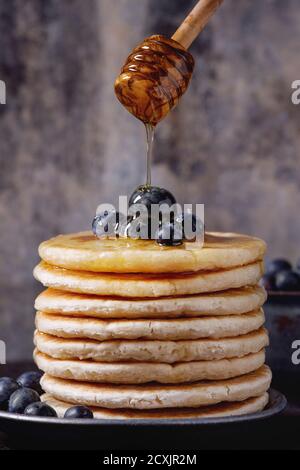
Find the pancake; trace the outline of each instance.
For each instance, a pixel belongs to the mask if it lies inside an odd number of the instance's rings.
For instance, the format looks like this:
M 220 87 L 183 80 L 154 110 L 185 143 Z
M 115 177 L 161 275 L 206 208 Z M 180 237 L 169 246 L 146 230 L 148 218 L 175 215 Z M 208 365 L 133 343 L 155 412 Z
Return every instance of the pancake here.
M 49 264 L 56 266 L 73 270 L 99 272 L 132 273 L 169 273 L 193 271 L 227 269 L 252 263 L 262 259 L 266 249 L 265 242 L 257 238 L 231 233 L 206 233 L 204 246 L 199 242 L 184 242 L 180 247 L 161 247 L 152 240 L 135 240 L 126 238 L 112 239 L 98 239 L 90 232 L 81 232 L 65 235 L 60 235 L 42 243 L 39 248 L 40 257 Z
M 45 333 L 55 336 L 65 338 L 82 338 L 103 341 L 122 339 L 126 339 L 135 340 L 139 339 L 162 340 L 186 340 L 204 338 L 215 338 L 219 339 L 229 337 L 234 337 L 247 334 L 260 328 L 264 324 L 265 318 L 262 308 L 259 310 L 241 315 L 217 316 L 213 316 L 196 318 L 164 319 L 144 319 L 126 320 L 116 319 L 112 320 L 106 319 L 83 318 L 49 314 L 42 312 L 37 312 L 36 317 L 36 326 L 39 331 Z
M 34 337 L 35 345 L 39 351 L 53 358 L 67 360 L 71 359 L 85 360 L 89 360 L 97 362 L 111 362 L 134 361 L 168 363 L 199 361 L 208 361 L 242 357 L 252 353 L 257 353 L 268 345 L 268 335 L 265 329 L 261 328 L 260 330 L 241 336 L 234 338 L 212 340 L 206 339 L 182 341 L 117 340 L 100 342 L 84 339 L 64 339 L 44 334 L 36 331 Z
M 261 262 L 251 264 L 226 270 L 212 271 L 202 271 L 195 273 L 161 275 L 149 274 L 123 274 L 121 275 L 113 273 L 97 273 L 69 270 L 50 265 L 42 261 L 34 270 L 34 275 L 37 280 L 41 282 L 44 286 L 66 291 L 105 296 L 138 297 L 152 297 L 175 296 L 211 292 L 215 292 L 232 288 L 238 288 L 249 285 L 254 285 L 258 283 L 263 273 L 263 266 Z
M 258 308 L 263 304 L 266 298 L 266 294 L 263 288 L 256 287 L 250 288 L 237 289 L 208 294 L 203 294 L 181 297 L 172 297 L 152 299 L 125 299 L 112 297 L 104 297 L 71 293 L 48 288 L 37 297 L 35 304 L 35 309 L 48 313 L 65 314 L 71 316 L 106 318 L 126 318 L 197 317 L 203 315 L 227 315 L 240 314 L 248 312 Z
M 115 419 L 119 420 L 138 419 L 184 419 L 207 418 L 213 418 L 229 416 L 236 416 L 254 413 L 261 411 L 265 408 L 268 403 L 269 397 L 267 392 L 257 397 L 251 398 L 241 402 L 221 403 L 210 406 L 198 408 L 179 408 L 155 410 L 114 409 L 110 409 L 91 407 L 95 419 Z M 74 405 L 71 403 L 67 403 L 56 399 L 50 395 L 45 394 L 41 396 L 41 400 L 56 410 L 58 417 L 63 418 L 66 410 Z
M 148 384 L 144 385 L 114 385 L 83 383 L 52 377 L 46 374 L 41 378 L 41 385 L 44 391 L 57 399 L 71 403 L 104 408 L 149 409 L 196 407 L 215 404 L 222 402 L 236 402 L 263 395 L 269 389 L 272 375 L 270 370 L 267 366 L 263 366 L 258 370 L 240 377 L 220 381 L 175 385 Z
M 40 352 L 36 349 L 33 356 L 39 369 L 52 376 L 55 377 L 77 381 L 116 384 L 143 384 L 155 381 L 162 384 L 176 384 L 206 380 L 222 380 L 243 375 L 258 369 L 264 364 L 265 358 L 265 354 L 264 350 L 239 358 L 235 358 L 211 361 L 180 362 L 173 364 L 146 362 L 113 362 L 115 363 L 87 361 L 54 359 Z

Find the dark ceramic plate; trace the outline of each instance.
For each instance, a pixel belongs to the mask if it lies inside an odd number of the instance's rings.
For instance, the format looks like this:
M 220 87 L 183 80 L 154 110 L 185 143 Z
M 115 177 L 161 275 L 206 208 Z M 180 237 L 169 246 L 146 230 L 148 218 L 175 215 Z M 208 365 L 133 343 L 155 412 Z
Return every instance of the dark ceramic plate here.
M 276 390 L 271 389 L 269 404 L 263 412 L 234 417 L 195 419 L 174 419 L 166 420 L 158 419 L 128 420 L 70 420 L 51 418 L 36 418 L 4 412 L 0 412 L 0 430 L 7 435 L 9 445 L 15 448 L 45 449 L 49 448 L 54 449 L 139 449 L 174 448 L 174 444 L 178 442 L 179 448 L 199 448 L 199 441 L 200 435 L 202 444 L 209 442 L 219 434 L 223 437 L 228 434 L 229 428 L 231 439 L 236 434 L 235 443 L 237 443 L 242 430 L 246 427 L 248 432 L 252 426 L 254 432 L 258 425 L 269 420 L 284 410 L 287 403 L 285 396 Z

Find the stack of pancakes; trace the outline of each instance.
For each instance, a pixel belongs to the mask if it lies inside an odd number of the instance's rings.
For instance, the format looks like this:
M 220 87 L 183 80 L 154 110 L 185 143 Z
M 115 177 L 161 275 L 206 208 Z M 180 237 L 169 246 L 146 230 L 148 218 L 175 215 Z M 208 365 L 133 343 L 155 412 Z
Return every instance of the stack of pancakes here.
M 42 261 L 35 269 L 34 276 L 47 288 L 36 300 L 35 362 L 45 373 L 42 379 L 43 399 L 55 408 L 60 416 L 73 404 L 83 404 L 91 407 L 98 418 L 161 418 L 210 417 L 245 414 L 261 410 L 267 405 L 271 374 L 265 363 L 265 348 L 268 344 L 268 335 L 263 327 L 264 317 L 262 306 L 266 298 L 265 290 L 258 286 L 262 273 L 262 261 L 266 244 L 257 238 L 225 233 L 207 233 L 203 247 L 197 242 L 186 242 L 180 247 L 161 247 L 153 241 L 122 239 L 96 239 L 89 231 L 76 234 L 58 236 L 42 244 L 39 251 Z

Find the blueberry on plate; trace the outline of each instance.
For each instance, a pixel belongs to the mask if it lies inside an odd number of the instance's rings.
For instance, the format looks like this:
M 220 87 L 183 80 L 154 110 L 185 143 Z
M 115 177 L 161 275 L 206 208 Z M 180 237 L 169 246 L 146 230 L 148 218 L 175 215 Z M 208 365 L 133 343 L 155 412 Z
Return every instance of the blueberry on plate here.
M 261 284 L 266 290 L 271 291 L 277 290 L 276 285 L 275 279 L 275 275 L 273 274 L 265 273 L 262 278 L 261 280 Z
M 284 259 L 278 259 L 280 258 L 269 261 L 266 265 L 266 272 L 269 274 L 275 274 L 280 271 L 286 270 L 288 271 L 292 269 L 292 266 L 290 262 Z
M 8 406 L 8 402 L 10 397 L 14 392 L 20 388 L 20 385 L 15 380 L 8 377 L 3 377 L 1 378 L 0 379 L 0 409 L 2 410 L 6 410 Z
M 168 223 L 166 224 L 162 224 L 162 226 L 157 230 L 156 237 L 156 241 L 159 245 L 164 246 L 177 246 L 182 244 L 183 243 L 182 236 L 182 226 L 175 223 Z
M 28 405 L 25 409 L 24 414 L 28 416 L 51 417 L 57 417 L 57 414 L 55 410 L 44 402 L 36 402 Z
M 64 418 L 69 419 L 93 419 L 93 413 L 88 407 L 80 405 L 76 406 L 74 406 L 67 409 L 64 415 Z
M 141 204 L 147 207 L 149 216 L 150 214 L 152 204 L 156 204 L 160 205 L 165 204 L 171 206 L 176 203 L 175 197 L 166 189 L 154 186 L 139 186 L 133 193 L 130 197 L 129 202 L 129 207 L 135 204 Z
M 21 388 L 17 390 L 10 396 L 9 402 L 8 409 L 9 412 L 13 413 L 24 414 L 23 413 L 27 406 L 33 403 L 40 401 L 40 399 L 39 395 L 35 390 L 28 388 Z
M 92 223 L 92 228 L 94 235 L 100 238 L 111 236 L 116 234 L 118 227 L 120 216 L 119 212 L 113 211 L 105 211 L 96 215 Z
M 43 391 L 40 384 L 41 377 L 43 376 L 43 373 L 39 371 L 29 371 L 20 375 L 17 379 L 17 381 L 21 387 L 24 387 L 29 388 L 35 390 L 40 396 L 43 392 Z
M 285 271 L 287 270 L 276 273 L 275 282 L 277 290 L 286 291 L 299 291 L 300 289 L 300 278 L 299 274 L 293 271 Z

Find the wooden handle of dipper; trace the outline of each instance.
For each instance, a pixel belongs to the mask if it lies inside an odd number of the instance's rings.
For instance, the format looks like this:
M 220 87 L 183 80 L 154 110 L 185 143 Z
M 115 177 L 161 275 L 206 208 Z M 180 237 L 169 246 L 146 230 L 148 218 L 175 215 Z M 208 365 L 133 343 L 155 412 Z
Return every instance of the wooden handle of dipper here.
M 172 37 L 176 41 L 187 49 L 190 48 L 189 47 L 195 39 L 204 28 L 208 22 L 210 18 L 215 12 L 221 4 L 222 4 L 223 0 L 199 0 L 198 2 L 176 31 Z

